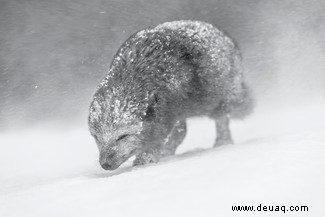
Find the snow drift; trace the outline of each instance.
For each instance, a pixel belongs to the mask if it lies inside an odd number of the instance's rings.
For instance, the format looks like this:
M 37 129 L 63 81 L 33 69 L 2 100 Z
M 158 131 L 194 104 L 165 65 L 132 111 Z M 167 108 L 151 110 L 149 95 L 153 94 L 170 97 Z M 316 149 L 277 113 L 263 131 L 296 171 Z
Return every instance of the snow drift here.
M 325 192 L 324 158 L 325 148 L 325 118 L 323 105 L 293 110 L 289 109 L 271 113 L 258 112 L 244 122 L 233 122 L 231 126 L 236 144 L 210 150 L 215 137 L 213 123 L 206 119 L 193 119 L 188 121 L 189 127 L 188 135 L 178 151 L 178 155 L 164 160 L 160 163 L 136 168 L 130 167 L 130 161 L 116 171 L 108 172 L 101 169 L 97 161 L 98 155 L 95 145 L 86 129 L 74 130 L 36 130 L 24 132 L 7 133 L 0 136 L 0 216 L 114 216 L 241 216 L 245 215 L 272 216 L 281 216 L 283 212 L 233 212 L 231 206 L 239 205 L 294 206 L 309 206 L 308 212 L 286 212 L 285 216 L 324 216 L 322 208 Z

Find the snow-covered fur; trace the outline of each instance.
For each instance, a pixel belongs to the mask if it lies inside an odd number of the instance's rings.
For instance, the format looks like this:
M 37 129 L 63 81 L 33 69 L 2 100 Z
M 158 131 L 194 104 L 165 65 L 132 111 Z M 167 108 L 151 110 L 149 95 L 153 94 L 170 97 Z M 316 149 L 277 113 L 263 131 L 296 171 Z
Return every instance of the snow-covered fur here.
M 241 118 L 250 113 L 252 109 L 252 101 L 249 90 L 244 82 L 243 77 L 240 52 L 234 41 L 222 31 L 207 23 L 196 21 L 175 21 L 161 24 L 154 28 L 146 29 L 137 32 L 124 42 L 114 57 L 107 75 L 96 90 L 90 107 L 89 122 L 90 131 L 97 143 L 100 153 L 100 163 L 104 169 L 115 169 L 132 156 L 137 155 L 133 165 L 144 164 L 150 162 L 157 162 L 161 157 L 170 155 L 175 153 L 177 147 L 182 141 L 186 133 L 186 118 L 201 115 L 206 115 L 216 120 L 218 134 L 215 146 L 232 142 L 228 124 L 228 117 Z

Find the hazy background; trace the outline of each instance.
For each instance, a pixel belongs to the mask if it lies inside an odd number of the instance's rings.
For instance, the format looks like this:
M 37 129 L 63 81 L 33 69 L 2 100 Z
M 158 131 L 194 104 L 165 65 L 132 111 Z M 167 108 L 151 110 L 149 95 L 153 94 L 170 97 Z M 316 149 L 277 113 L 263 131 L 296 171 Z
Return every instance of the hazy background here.
M 270 1 L 250 0 L 182 0 L 162 1 L 142 0 L 138 1 L 126 0 L 20 0 L 0 0 L 0 131 L 55 123 L 59 126 L 74 125 L 86 125 L 88 107 L 95 88 L 99 82 L 105 75 L 112 57 L 124 40 L 137 30 L 164 22 L 181 19 L 202 20 L 213 24 L 227 31 L 238 43 L 243 53 L 246 76 L 256 95 L 258 108 L 264 109 L 271 113 L 273 109 L 293 108 L 309 104 L 314 104 L 325 99 L 325 4 L 323 0 L 274 0 Z
M 200 216 L 234 216 L 231 205 L 309 205 L 309 212 L 288 212 L 284 216 L 325 216 L 323 207 L 325 191 L 325 134 L 325 0 L 142 0 L 136 1 L 126 0 L 0 0 L 0 217 L 68 216 L 134 216 L 137 212 L 144 216 Z M 122 42 L 139 29 L 178 19 L 189 19 L 206 21 L 227 31 L 238 43 L 242 51 L 246 77 L 255 94 L 257 106 L 255 113 L 244 121 L 231 121 L 230 127 L 235 144 L 212 149 L 216 134 L 213 121 L 206 119 L 189 119 L 188 132 L 176 155 L 157 164 L 132 168 L 130 160 L 115 171 L 103 171 L 98 162 L 98 150 L 87 128 L 88 108 L 95 88 L 107 72 L 110 61 Z M 281 216 L 272 212 L 263 212 L 262 216 Z

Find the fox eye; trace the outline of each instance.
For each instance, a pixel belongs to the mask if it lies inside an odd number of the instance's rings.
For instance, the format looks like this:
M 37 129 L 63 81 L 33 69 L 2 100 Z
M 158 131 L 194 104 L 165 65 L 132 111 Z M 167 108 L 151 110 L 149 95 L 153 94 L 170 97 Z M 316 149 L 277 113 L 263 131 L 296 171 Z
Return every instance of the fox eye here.
M 128 134 L 124 134 L 120 136 L 116 141 L 122 140 L 123 139 L 127 137 L 128 136 L 130 136 Z

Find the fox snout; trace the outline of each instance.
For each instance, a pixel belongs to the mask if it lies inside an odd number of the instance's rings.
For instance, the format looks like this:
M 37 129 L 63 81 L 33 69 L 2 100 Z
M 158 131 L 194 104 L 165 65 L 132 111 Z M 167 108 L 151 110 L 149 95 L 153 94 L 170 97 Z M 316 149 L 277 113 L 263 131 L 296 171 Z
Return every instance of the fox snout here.
M 120 166 L 119 161 L 120 160 L 116 159 L 117 154 L 116 151 L 112 151 L 108 152 L 101 152 L 100 155 L 99 162 L 102 168 L 106 170 L 112 170 L 116 169 Z

